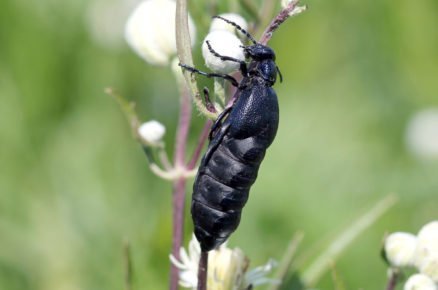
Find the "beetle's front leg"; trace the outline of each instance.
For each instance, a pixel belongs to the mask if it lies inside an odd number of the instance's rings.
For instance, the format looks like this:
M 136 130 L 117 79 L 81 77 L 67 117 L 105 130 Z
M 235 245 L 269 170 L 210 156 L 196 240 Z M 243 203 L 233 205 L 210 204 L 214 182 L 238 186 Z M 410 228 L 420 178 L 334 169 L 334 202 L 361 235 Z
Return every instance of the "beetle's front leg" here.
M 188 65 L 179 63 L 179 66 L 192 72 L 192 73 L 196 73 L 204 76 L 208 78 L 217 77 L 222 78 L 226 80 L 230 81 L 233 86 L 238 87 L 239 84 L 237 80 L 233 77 L 227 74 L 209 73 L 201 71 L 193 67 L 189 66 Z

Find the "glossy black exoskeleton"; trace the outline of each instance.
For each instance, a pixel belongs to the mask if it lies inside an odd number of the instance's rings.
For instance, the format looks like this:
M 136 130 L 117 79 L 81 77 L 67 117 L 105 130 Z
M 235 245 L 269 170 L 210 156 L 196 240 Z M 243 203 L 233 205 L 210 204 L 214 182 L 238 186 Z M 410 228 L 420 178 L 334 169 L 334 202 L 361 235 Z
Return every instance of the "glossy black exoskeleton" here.
M 237 87 L 235 102 L 221 113 L 211 129 L 209 146 L 202 160 L 194 183 L 191 210 L 194 226 L 194 231 L 203 251 L 210 251 L 223 243 L 239 225 L 242 209 L 247 201 L 250 188 L 257 178 L 258 170 L 267 149 L 273 141 L 277 131 L 279 119 L 279 108 L 276 94 L 272 87 L 276 81 L 278 73 L 281 81 L 281 75 L 275 63 L 275 54 L 272 49 L 255 41 L 248 33 L 236 24 L 226 19 L 215 16 L 234 26 L 249 38 L 254 44 L 243 47 L 245 55 L 250 61 L 249 63 L 226 56 L 218 55 L 207 41 L 210 52 L 224 61 L 233 61 L 239 63 L 243 79 L 239 84 L 232 76 L 202 72 L 190 66 L 180 64 L 183 68 L 208 77 L 222 77 L 228 80 Z

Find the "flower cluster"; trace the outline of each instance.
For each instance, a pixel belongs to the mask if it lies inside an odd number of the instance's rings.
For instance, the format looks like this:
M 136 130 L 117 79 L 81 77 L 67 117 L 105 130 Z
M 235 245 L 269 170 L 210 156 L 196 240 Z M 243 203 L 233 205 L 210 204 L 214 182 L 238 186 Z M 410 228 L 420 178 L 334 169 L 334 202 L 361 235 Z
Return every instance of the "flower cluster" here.
M 264 284 L 277 284 L 281 281 L 266 277 L 276 265 L 275 261 L 271 260 L 266 264 L 248 271 L 249 260 L 239 248 L 232 249 L 223 244 L 217 249 L 209 252 L 207 286 L 207 290 L 242 290 Z M 194 235 L 188 245 L 188 252 L 183 248 L 180 249 L 180 258 L 179 260 L 170 254 L 170 260 L 180 271 L 180 285 L 186 288 L 197 289 L 198 280 L 197 276 L 198 270 L 198 263 L 200 258 L 201 252 L 200 246 Z
M 392 267 L 396 268 L 413 267 L 417 269 L 419 273 L 410 277 L 406 283 L 404 289 L 407 290 L 438 290 L 438 220 L 429 223 L 422 227 L 422 228 L 416 236 L 410 233 L 398 232 L 390 234 L 385 241 L 384 250 L 386 258 Z

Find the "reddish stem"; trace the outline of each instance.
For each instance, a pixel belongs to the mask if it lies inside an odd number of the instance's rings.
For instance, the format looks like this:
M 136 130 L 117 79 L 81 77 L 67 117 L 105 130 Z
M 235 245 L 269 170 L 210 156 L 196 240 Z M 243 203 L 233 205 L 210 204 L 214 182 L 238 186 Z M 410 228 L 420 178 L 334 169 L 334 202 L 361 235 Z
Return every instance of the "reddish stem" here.
M 206 290 L 207 288 L 207 276 L 208 256 L 208 252 L 206 252 L 202 251 L 199 263 L 198 270 L 198 285 L 197 289 L 200 290 Z
M 394 270 L 391 271 L 391 276 L 389 278 L 388 283 L 386 289 L 387 290 L 394 290 L 397 284 L 399 276 L 399 272 Z
M 186 146 L 190 123 L 192 110 L 191 103 L 191 99 L 189 93 L 185 87 L 181 94 L 180 109 L 180 113 L 177 131 L 174 160 L 175 166 L 184 166 Z
M 184 223 L 185 190 L 186 181 L 184 177 L 181 177 L 173 182 L 173 194 L 172 198 L 173 216 L 172 245 L 172 254 L 176 259 L 180 259 L 179 251 L 182 246 L 183 239 Z M 180 108 L 180 113 L 177 131 L 175 150 L 174 163 L 175 168 L 185 167 L 185 154 L 192 110 L 191 105 L 191 101 L 189 93 L 186 88 L 181 91 Z M 177 290 L 178 288 L 179 270 L 171 263 L 170 285 L 169 290 Z

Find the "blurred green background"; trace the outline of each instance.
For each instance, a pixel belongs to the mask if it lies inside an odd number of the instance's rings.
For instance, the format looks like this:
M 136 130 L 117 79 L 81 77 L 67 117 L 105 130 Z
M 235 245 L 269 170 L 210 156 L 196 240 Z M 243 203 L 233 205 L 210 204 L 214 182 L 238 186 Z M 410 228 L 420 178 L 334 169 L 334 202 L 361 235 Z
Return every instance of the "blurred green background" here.
M 149 170 L 141 149 L 131 137 L 129 127 L 115 102 L 103 92 L 105 87 L 112 86 L 128 98 L 137 102 L 139 114 L 144 120 L 157 119 L 167 126 L 166 144 L 171 155 L 178 112 L 177 90 L 170 69 L 149 66 L 128 48 L 123 39 L 123 27 L 130 10 L 137 1 L 95 0 L 37 1 L 3 0 L 0 5 L 0 289 L 42 289 L 46 290 L 119 289 L 123 288 L 122 247 L 124 237 L 131 241 L 135 276 L 135 289 L 167 289 L 171 220 L 170 200 L 171 185 L 155 177 Z M 438 106 L 438 2 L 434 0 L 410 1 L 383 1 L 308 0 L 309 11 L 285 23 L 275 34 L 270 44 L 276 51 L 285 82 L 276 84 L 281 108 L 281 123 L 277 138 L 268 153 L 253 189 L 239 229 L 231 238 L 230 245 L 241 247 L 250 258 L 253 266 L 264 263 L 270 257 L 280 260 L 293 233 L 301 229 L 306 235 L 299 252 L 312 248 L 314 244 L 324 245 L 353 220 L 387 194 L 396 193 L 400 200 L 378 223 L 364 233 L 337 261 L 337 271 L 349 289 L 382 289 L 386 282 L 386 268 L 379 256 L 382 238 L 387 231 L 417 231 L 423 224 L 438 217 L 438 162 L 431 159 L 419 159 L 407 149 L 405 140 L 407 123 L 417 111 Z M 195 114 L 190 135 L 190 150 L 194 145 L 204 120 Z M 199 26 L 195 49 L 196 63 L 202 64 L 199 47 L 207 28 Z M 191 3 L 196 22 L 207 5 L 202 0 Z M 328 273 L 318 285 L 318 289 L 333 289 L 333 284 Z M 191 236 L 191 222 L 187 216 L 186 237 Z

